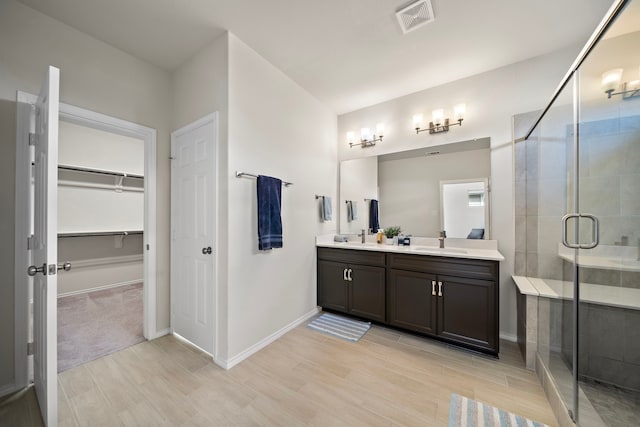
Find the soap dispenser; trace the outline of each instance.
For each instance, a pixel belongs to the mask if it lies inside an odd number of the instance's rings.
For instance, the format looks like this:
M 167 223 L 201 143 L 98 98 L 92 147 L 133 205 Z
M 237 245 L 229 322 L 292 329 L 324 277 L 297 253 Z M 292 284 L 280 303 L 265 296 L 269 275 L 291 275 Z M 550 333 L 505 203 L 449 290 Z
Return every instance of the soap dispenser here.
M 376 235 L 377 243 L 380 244 L 381 244 L 383 240 L 384 236 L 384 233 L 382 229 L 378 229 L 377 236 Z

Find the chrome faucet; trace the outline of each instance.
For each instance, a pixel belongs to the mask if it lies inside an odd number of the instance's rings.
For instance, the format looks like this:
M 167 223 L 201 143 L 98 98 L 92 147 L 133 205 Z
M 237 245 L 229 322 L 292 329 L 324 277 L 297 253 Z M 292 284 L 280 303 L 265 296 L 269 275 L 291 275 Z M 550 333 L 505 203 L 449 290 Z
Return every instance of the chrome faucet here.
M 366 236 L 365 229 L 362 229 L 361 232 L 361 243 L 364 244 L 365 244 L 365 238 Z
M 446 231 L 444 230 L 442 231 L 440 231 L 438 239 L 439 241 L 439 248 L 445 248 L 445 244 L 444 244 L 446 236 Z

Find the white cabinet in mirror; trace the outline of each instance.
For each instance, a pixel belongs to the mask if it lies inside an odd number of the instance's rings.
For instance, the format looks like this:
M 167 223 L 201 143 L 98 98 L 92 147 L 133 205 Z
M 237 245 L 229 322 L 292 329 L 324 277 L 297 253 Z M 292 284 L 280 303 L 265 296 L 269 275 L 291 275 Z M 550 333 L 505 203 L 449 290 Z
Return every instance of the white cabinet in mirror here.
M 342 161 L 340 167 L 340 233 L 356 233 L 363 229 L 369 229 L 369 199 L 378 200 L 379 227 L 400 226 L 403 233 L 425 237 L 437 237 L 442 230 L 446 230 L 447 237 L 476 238 L 480 233 L 484 239 L 490 239 L 490 199 L 488 182 L 491 174 L 490 141 L 489 137 L 369 157 Z M 475 189 L 467 189 L 465 195 L 466 205 L 464 209 L 456 205 L 448 207 L 443 203 L 441 183 L 469 182 L 483 182 Z M 347 201 L 356 201 L 358 215 L 356 219 L 347 220 Z M 477 212 L 482 210 L 482 219 Z

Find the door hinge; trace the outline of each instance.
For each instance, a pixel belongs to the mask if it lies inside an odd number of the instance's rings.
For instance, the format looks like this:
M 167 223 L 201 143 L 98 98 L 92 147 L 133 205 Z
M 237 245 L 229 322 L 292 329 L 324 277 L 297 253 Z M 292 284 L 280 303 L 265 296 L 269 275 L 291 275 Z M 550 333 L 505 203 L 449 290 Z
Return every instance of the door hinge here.
M 27 356 L 35 355 L 34 354 L 34 342 L 28 342 L 27 345 Z
M 33 250 L 35 246 L 35 236 L 33 235 L 31 235 L 27 237 L 27 249 L 29 250 Z
M 36 134 L 34 133 L 29 133 L 29 139 L 28 144 L 31 146 L 35 146 L 37 143 L 37 139 L 38 139 Z

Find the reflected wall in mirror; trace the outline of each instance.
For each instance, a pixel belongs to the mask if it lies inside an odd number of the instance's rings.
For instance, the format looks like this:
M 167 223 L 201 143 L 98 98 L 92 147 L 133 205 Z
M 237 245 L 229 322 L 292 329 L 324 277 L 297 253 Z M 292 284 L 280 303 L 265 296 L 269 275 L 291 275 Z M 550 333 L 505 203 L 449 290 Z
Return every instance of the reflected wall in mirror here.
M 369 230 L 369 205 L 371 199 L 378 200 L 378 158 L 374 156 L 365 158 L 343 161 L 340 165 L 340 199 L 339 203 L 340 223 L 340 233 L 350 233 L 361 232 L 362 229 Z
M 360 159 L 341 161 L 340 191 L 340 233 L 350 233 L 369 228 L 369 203 L 363 199 L 379 199 L 379 220 L 381 228 L 397 225 L 402 228 L 403 233 L 424 237 L 437 237 L 442 225 L 440 181 L 467 180 L 481 178 L 488 179 L 491 171 L 490 138 L 480 138 L 473 140 L 424 148 Z M 358 200 L 358 222 L 348 222 L 346 218 L 347 200 Z M 488 217 L 486 222 L 484 239 L 489 239 Z M 489 203 L 488 193 L 485 197 L 485 204 Z M 446 235 L 451 236 L 448 229 Z M 467 237 L 469 231 L 462 237 Z
M 446 231 L 447 237 L 456 238 L 483 239 L 489 234 L 489 221 L 484 220 L 489 217 L 488 179 L 480 179 L 445 181 L 441 181 L 441 219 L 442 229 Z

